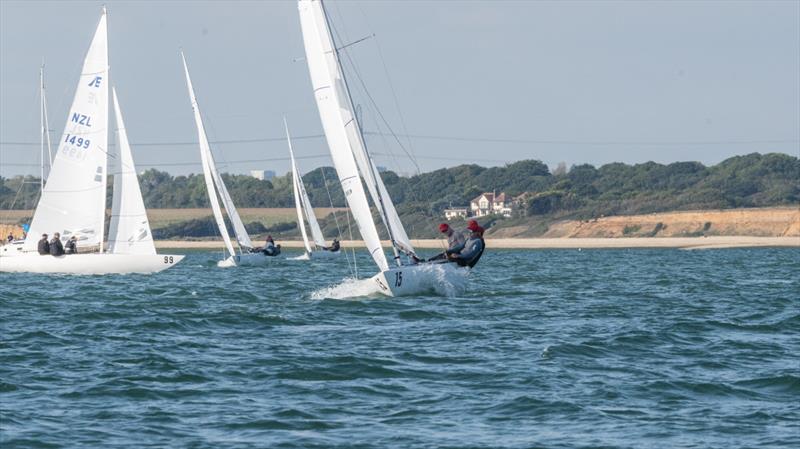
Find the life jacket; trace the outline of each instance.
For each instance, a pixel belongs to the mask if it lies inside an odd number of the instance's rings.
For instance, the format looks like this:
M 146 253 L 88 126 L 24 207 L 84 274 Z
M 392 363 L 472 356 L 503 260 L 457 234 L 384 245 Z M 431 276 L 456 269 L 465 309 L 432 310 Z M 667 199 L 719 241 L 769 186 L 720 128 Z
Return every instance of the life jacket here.
M 466 266 L 470 267 L 471 268 L 475 266 L 477 264 L 481 257 L 486 247 L 485 242 L 482 236 L 481 235 L 480 240 L 482 243 L 482 247 L 478 254 L 476 255 L 470 260 L 466 262 Z

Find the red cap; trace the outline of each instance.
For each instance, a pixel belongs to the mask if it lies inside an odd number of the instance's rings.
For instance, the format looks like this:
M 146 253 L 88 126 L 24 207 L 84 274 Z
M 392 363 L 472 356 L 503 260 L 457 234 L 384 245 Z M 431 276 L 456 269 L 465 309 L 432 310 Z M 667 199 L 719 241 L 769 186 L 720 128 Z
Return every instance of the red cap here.
M 441 232 L 445 232 L 449 229 L 449 225 L 446 223 L 441 223 L 439 226 L 439 231 Z
M 467 225 L 467 229 L 474 232 L 481 232 L 483 229 L 478 224 L 475 220 L 469 220 Z

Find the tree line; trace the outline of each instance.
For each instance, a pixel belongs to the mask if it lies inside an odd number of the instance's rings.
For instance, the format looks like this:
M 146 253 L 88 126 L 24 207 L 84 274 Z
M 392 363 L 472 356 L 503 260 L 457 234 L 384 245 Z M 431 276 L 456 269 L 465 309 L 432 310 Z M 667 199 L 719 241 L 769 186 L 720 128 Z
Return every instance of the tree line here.
M 521 216 L 564 217 L 586 219 L 604 216 L 682 210 L 798 205 L 800 201 L 800 158 L 781 153 L 753 154 L 732 157 L 716 165 L 706 166 L 698 162 L 677 162 L 669 164 L 650 162 L 639 164 L 612 163 L 597 167 L 589 164 L 575 165 L 568 170 L 562 168 L 552 171 L 539 160 L 523 160 L 500 167 L 487 168 L 472 164 L 441 169 L 409 177 L 401 177 L 389 170 L 380 174 L 400 213 L 409 220 L 438 217 L 448 206 L 468 206 L 470 201 L 482 192 L 501 191 L 512 196 L 528 193 L 516 212 Z M 139 180 L 146 208 L 209 208 L 203 175 L 174 176 L 151 168 L 140 175 Z M 237 207 L 293 207 L 294 203 L 290 173 L 267 180 L 259 180 L 246 175 L 223 174 L 223 179 Z M 345 207 L 345 202 L 334 168 L 320 167 L 306 174 L 303 179 L 314 207 Z M 0 178 L 0 209 L 34 209 L 39 193 L 38 177 Z M 111 185 L 109 181 L 109 208 Z

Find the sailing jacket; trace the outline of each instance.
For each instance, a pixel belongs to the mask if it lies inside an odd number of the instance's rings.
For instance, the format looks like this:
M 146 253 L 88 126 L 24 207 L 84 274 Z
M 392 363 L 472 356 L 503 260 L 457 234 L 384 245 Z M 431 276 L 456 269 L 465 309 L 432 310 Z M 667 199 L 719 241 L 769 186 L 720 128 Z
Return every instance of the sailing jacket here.
M 463 250 L 466 244 L 464 233 L 460 232 L 453 231 L 448 237 L 448 248 L 446 252 L 448 254 L 456 254 Z
M 464 264 L 468 264 L 479 255 L 481 254 L 484 248 L 484 240 L 480 237 L 475 238 L 471 237 L 466 243 L 463 250 L 459 254 L 457 258 L 458 262 L 463 262 Z
M 63 246 L 60 240 L 61 239 L 53 238 L 49 244 L 50 254 L 54 256 L 60 256 L 65 254 Z
M 40 255 L 48 255 L 50 252 L 50 245 L 47 239 L 46 238 L 42 238 L 38 243 L 38 251 Z

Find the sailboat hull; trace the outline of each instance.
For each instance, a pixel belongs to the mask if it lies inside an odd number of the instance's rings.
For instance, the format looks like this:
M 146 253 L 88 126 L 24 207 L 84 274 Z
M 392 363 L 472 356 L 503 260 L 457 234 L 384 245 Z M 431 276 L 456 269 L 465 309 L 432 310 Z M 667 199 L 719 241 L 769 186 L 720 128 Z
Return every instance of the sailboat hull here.
M 0 272 L 14 272 L 76 274 L 90 275 L 109 274 L 130 274 L 134 273 L 147 274 L 159 272 L 171 267 L 180 262 L 186 256 L 180 255 L 165 255 L 161 254 L 147 255 L 116 254 L 102 253 L 79 254 L 59 256 L 40 255 L 33 252 L 21 255 L 6 257 L 0 257 Z
M 322 260 L 339 258 L 343 252 L 341 250 L 333 252 L 324 250 L 313 251 L 309 253 L 310 259 L 315 260 Z
M 431 292 L 447 295 L 459 294 L 465 290 L 469 269 L 450 263 L 433 264 L 428 262 L 423 264 L 406 266 L 389 269 L 377 274 L 371 278 L 378 286 L 382 294 L 392 297 L 414 295 Z
M 269 264 L 271 259 L 273 259 L 278 256 L 268 256 L 263 253 L 247 253 L 231 256 L 230 256 L 224 260 L 218 262 L 216 266 L 223 268 L 242 266 L 261 266 Z

